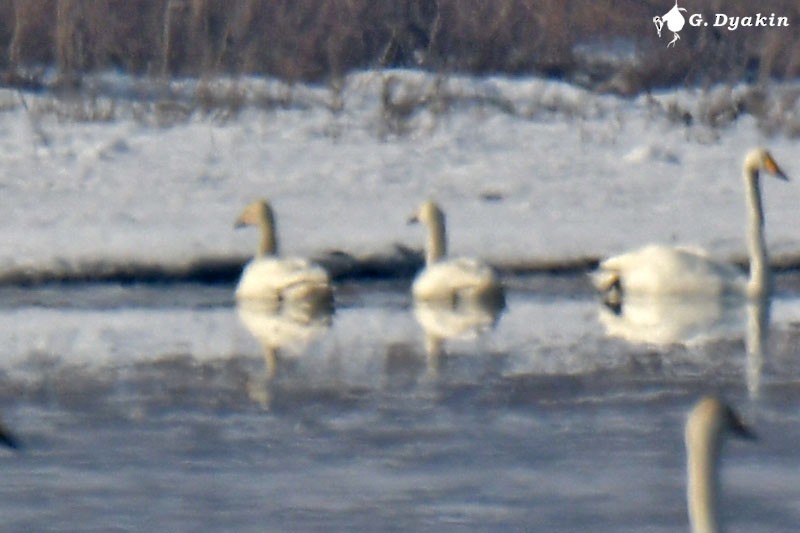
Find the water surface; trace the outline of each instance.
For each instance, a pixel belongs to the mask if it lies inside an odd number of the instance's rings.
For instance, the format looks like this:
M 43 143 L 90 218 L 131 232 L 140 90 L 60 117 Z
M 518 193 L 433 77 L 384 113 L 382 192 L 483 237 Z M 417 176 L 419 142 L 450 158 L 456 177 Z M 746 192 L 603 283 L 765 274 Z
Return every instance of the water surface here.
M 439 356 L 432 359 L 403 281 L 349 282 L 337 286 L 337 309 L 329 325 L 277 348 L 275 376 L 267 376 L 262 343 L 243 324 L 232 301 L 231 287 L 186 284 L 140 285 L 61 285 L 3 289 L 0 332 L 4 354 L 0 403 L 5 421 L 20 435 L 26 449 L 1 456 L 6 481 L 0 502 L 6 530 L 70 531 L 365 530 L 412 531 L 676 531 L 685 530 L 683 420 L 692 403 L 705 392 L 722 392 L 760 434 L 757 442 L 731 442 L 724 451 L 724 498 L 731 531 L 789 531 L 800 521 L 797 458 L 800 365 L 796 362 L 800 301 L 785 279 L 771 309 L 771 326 L 756 397 L 750 388 L 744 323 L 727 328 L 724 334 L 688 345 L 633 343 L 609 335 L 599 317 L 604 310 L 581 276 L 533 276 L 509 279 L 508 306 L 488 332 L 443 340 Z

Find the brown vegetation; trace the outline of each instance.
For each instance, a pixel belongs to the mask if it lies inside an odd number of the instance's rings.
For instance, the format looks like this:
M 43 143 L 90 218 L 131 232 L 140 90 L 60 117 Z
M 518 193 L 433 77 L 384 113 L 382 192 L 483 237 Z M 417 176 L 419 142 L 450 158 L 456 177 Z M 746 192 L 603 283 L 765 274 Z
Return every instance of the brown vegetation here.
M 749 28 L 732 31 L 715 28 L 693 28 L 687 24 L 675 48 L 666 49 L 666 39 L 657 39 L 652 17 L 670 10 L 671 0 L 0 0 L 0 65 L 7 83 L 25 81 L 34 67 L 56 66 L 63 80 L 75 81 L 85 72 L 114 68 L 137 74 L 161 75 L 270 74 L 289 80 L 332 80 L 355 68 L 415 66 L 435 71 L 550 75 L 626 94 L 657 86 L 796 77 L 800 72 L 800 4 L 795 0 L 775 0 L 758 4 L 744 0 L 694 0 L 689 6 L 710 20 L 717 11 L 733 15 L 753 15 L 758 11 L 789 17 L 790 28 Z M 621 65 L 577 53 L 580 47 L 591 49 L 622 41 L 633 47 L 636 58 Z

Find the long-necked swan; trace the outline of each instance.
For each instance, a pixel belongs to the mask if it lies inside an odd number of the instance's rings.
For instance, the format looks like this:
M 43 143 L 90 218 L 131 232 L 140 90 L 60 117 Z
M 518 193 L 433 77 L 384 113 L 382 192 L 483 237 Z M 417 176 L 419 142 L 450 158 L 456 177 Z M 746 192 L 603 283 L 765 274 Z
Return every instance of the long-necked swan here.
M 278 248 L 275 227 L 275 219 L 272 208 L 267 200 L 259 199 L 248 205 L 236 221 L 235 228 L 254 225 L 259 227 L 261 232 L 260 242 L 256 255 L 245 267 L 236 289 L 236 300 L 267 300 L 297 304 L 307 302 L 312 305 L 332 305 L 332 291 L 329 276 L 323 268 L 312 264 L 307 260 L 300 258 L 281 258 L 277 256 Z
M 717 497 L 719 481 L 718 471 L 719 459 L 723 436 L 727 434 L 752 439 L 756 436 L 743 424 L 735 412 L 716 397 L 708 396 L 701 399 L 690 412 L 685 427 L 685 441 L 687 452 L 687 500 L 689 519 L 693 533 L 715 533 L 719 531 L 719 520 L 717 510 Z
M 467 300 L 479 301 L 503 307 L 504 303 L 504 291 L 493 269 L 479 260 L 464 258 L 446 259 L 446 241 L 445 214 L 435 202 L 428 200 L 422 204 L 416 213 L 409 219 L 409 223 L 422 222 L 428 227 L 428 234 L 425 250 L 425 268 L 417 274 L 412 286 L 412 294 L 417 301 L 437 302 L 452 305 L 458 301 Z
M 766 149 L 759 148 L 749 151 L 744 160 L 743 170 L 748 210 L 748 224 L 747 239 L 750 267 L 749 281 L 734 265 L 714 260 L 703 250 L 686 247 L 676 247 L 665 245 L 649 245 L 635 251 L 609 258 L 602 262 L 593 277 L 596 287 L 606 293 L 610 292 L 654 294 L 693 294 L 720 295 L 728 293 L 759 297 L 769 293 L 770 287 L 770 277 L 764 230 L 764 218 L 761 198 L 759 172 L 763 171 L 783 180 L 789 180 Z

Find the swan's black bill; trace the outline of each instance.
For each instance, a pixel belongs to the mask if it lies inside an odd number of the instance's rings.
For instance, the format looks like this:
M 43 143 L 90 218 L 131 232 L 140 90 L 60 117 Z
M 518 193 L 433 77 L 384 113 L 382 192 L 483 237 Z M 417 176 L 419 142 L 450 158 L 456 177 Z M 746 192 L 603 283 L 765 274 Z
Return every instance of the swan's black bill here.
M 728 406 L 727 408 L 727 416 L 729 419 L 730 429 L 733 435 L 740 438 L 748 440 L 757 440 L 758 438 L 756 433 L 746 425 L 742 421 L 736 412 Z
M 4 427 L 0 425 L 0 444 L 13 449 L 17 450 L 21 448 L 20 441 L 8 430 Z
M 790 181 L 790 179 L 771 157 L 767 157 L 767 158 L 764 164 L 764 169 L 772 175 L 781 180 L 786 181 Z

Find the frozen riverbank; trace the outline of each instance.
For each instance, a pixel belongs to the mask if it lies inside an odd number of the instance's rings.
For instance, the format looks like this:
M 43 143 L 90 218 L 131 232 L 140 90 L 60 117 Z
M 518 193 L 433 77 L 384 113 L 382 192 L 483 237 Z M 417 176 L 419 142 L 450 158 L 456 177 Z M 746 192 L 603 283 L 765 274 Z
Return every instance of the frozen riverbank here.
M 231 225 L 240 208 L 255 196 L 268 196 L 275 205 L 284 252 L 330 258 L 333 250 L 359 257 L 397 258 L 397 246 L 419 250 L 423 236 L 404 222 L 422 198 L 435 196 L 447 210 L 452 253 L 482 256 L 500 265 L 557 265 L 579 264 L 650 241 L 697 243 L 724 257 L 743 258 L 744 203 L 738 169 L 746 148 L 767 144 L 791 176 L 800 168 L 791 140 L 780 135 L 768 139 L 754 117 L 745 115 L 715 128 L 698 121 L 687 125 L 670 114 L 681 111 L 695 117 L 736 97 L 736 92 L 663 94 L 629 100 L 597 95 L 559 83 L 532 79 L 447 79 L 412 72 L 362 73 L 348 78 L 341 92 L 255 80 L 236 82 L 244 103 L 234 114 L 196 108 L 196 83 L 171 84 L 159 98 L 142 93 L 141 81 L 108 77 L 97 80 L 99 96 L 64 100 L 46 95 L 23 95 L 4 91 L 0 116 L 0 157 L 4 174 L 0 213 L 0 276 L 89 277 L 130 265 L 178 271 L 206 263 L 232 269 L 246 259 L 257 237 L 248 231 L 234 232 Z M 768 239 L 775 258 L 792 260 L 800 253 L 795 184 L 765 183 Z M 233 90 L 221 82 L 211 88 L 224 95 Z M 278 103 L 262 104 L 270 94 Z

